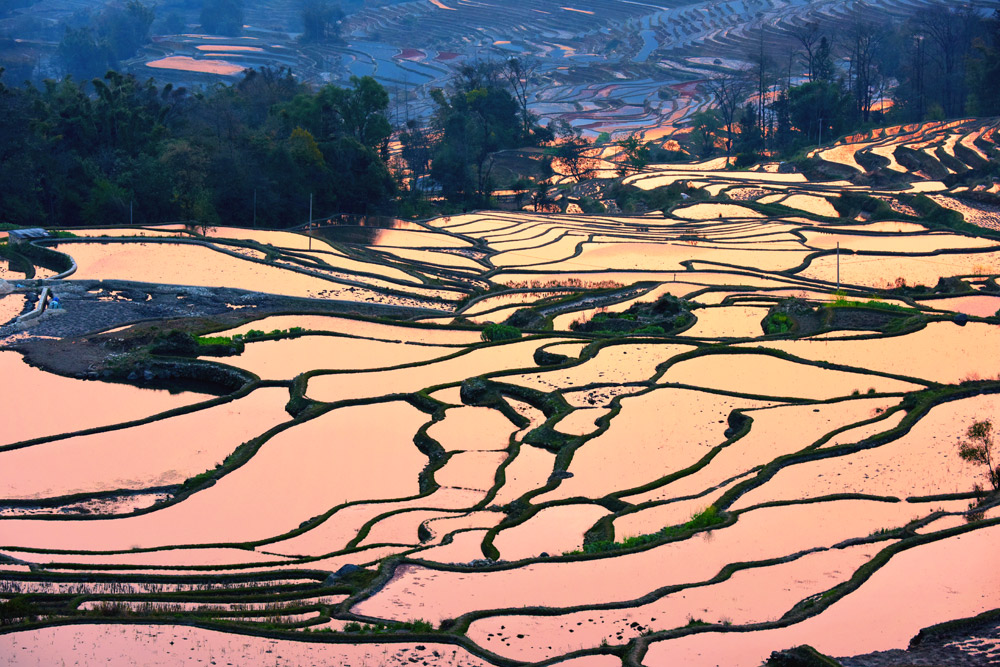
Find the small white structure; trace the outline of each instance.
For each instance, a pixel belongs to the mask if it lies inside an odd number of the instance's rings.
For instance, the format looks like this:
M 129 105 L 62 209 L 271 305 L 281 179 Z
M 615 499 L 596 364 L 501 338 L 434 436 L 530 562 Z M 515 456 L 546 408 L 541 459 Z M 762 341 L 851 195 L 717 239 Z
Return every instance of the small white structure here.
M 42 228 L 26 228 L 9 231 L 8 236 L 10 244 L 19 244 L 43 238 L 49 238 L 50 235 L 48 231 Z

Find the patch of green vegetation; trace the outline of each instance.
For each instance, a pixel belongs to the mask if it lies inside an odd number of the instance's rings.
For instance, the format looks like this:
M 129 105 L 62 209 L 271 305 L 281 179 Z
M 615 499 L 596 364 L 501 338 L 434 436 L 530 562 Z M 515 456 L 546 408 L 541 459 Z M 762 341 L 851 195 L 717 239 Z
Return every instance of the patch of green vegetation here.
M 904 313 L 921 313 L 918 309 L 897 304 L 885 302 L 877 299 L 870 299 L 866 301 L 856 301 L 847 299 L 845 295 L 839 294 L 834 300 L 826 304 L 826 308 L 845 308 L 858 307 L 873 308 L 886 311 Z
M 595 214 L 605 213 L 607 210 L 606 206 L 601 202 L 589 197 L 582 197 L 578 203 L 583 213 L 592 215 Z
M 628 213 L 652 210 L 659 210 L 665 212 L 686 200 L 703 200 L 709 198 L 709 194 L 701 189 L 689 187 L 687 183 L 678 181 L 669 185 L 659 187 L 649 190 L 644 190 L 632 185 L 616 184 L 610 191 L 610 196 L 614 198 L 616 203 L 621 210 Z
M 573 322 L 570 326 L 570 330 L 608 335 L 647 334 L 664 335 L 667 331 L 681 328 L 687 325 L 692 317 L 688 311 L 689 303 L 667 293 L 653 303 L 645 302 L 634 303 L 624 312 L 612 312 L 604 311 L 596 313 L 590 320 Z
M 763 328 L 766 334 L 782 334 L 791 331 L 795 323 L 790 316 L 782 312 L 771 312 L 765 319 L 763 323 Z
M 20 595 L 0 603 L 0 626 L 5 626 L 32 620 L 40 612 L 36 605 L 32 603 L 29 597 L 25 595 Z
M 237 342 L 241 341 L 246 342 L 268 338 L 273 338 L 285 336 L 294 336 L 303 334 L 306 330 L 302 327 L 291 327 L 288 329 L 276 329 L 266 332 L 262 330 L 252 329 L 248 330 L 245 334 L 236 334 L 230 339 L 223 337 L 200 337 L 204 340 L 230 340 L 233 342 Z
M 210 337 L 196 337 L 195 340 L 198 345 L 203 346 L 228 345 L 233 343 L 233 338 L 224 336 L 212 336 Z
M 619 542 L 608 540 L 602 540 L 584 544 L 583 549 L 565 553 L 565 555 L 577 555 L 603 553 L 633 548 L 660 541 L 666 539 L 678 537 L 688 532 L 707 529 L 726 521 L 713 504 L 701 512 L 696 514 L 687 522 L 678 526 L 668 526 L 654 533 L 628 537 Z
M 857 192 L 842 192 L 837 199 L 831 199 L 832 205 L 842 218 L 854 219 L 862 213 L 867 213 L 870 220 L 898 219 L 901 215 L 895 212 L 886 201 Z
M 350 622 L 345 624 L 343 631 L 345 633 L 360 634 L 393 634 L 402 631 L 407 631 L 417 633 L 428 633 L 437 631 L 431 623 L 420 619 L 410 622 L 404 622 L 387 624 L 385 623 L 367 624 L 358 622 Z
M 486 342 L 495 342 L 519 339 L 522 334 L 521 330 L 514 326 L 503 324 L 492 323 L 485 326 L 481 334 L 481 339 Z

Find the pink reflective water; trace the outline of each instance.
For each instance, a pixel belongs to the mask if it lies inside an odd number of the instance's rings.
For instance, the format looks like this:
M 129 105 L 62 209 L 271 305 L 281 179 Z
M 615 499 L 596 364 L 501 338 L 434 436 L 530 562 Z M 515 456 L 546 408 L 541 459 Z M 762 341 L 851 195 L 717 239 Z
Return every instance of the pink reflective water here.
M 454 348 L 380 341 L 336 336 L 304 336 L 296 338 L 270 341 L 248 342 L 240 356 L 225 358 L 224 362 L 251 372 L 264 379 L 289 380 L 301 373 L 315 369 L 332 369 L 345 370 L 382 368 L 424 361 L 453 353 Z
M 912 518 L 913 508 L 903 503 L 880 503 L 868 501 L 840 501 L 825 503 L 820 513 L 815 506 L 804 505 L 759 509 L 742 516 L 735 525 L 638 553 L 571 563 L 539 563 L 511 570 L 478 573 L 433 571 L 416 566 L 402 566 L 383 589 L 354 608 L 357 612 L 386 618 L 403 619 L 422 618 L 436 622 L 475 609 L 490 609 L 539 605 L 557 607 L 632 600 L 664 585 L 697 582 L 713 577 L 727 563 L 775 558 L 809 548 L 833 545 L 849 537 L 866 536 L 875 529 L 900 525 Z M 414 589 L 421 589 L 419 598 L 411 594 Z M 769 540 L 761 540 L 760 535 L 769 535 Z
M 152 68 L 165 69 L 233 76 L 243 71 L 244 67 L 223 60 L 201 59 L 195 59 L 188 56 L 172 56 L 147 62 L 146 66 Z
M 18 415 L 17 419 L 5 418 L 0 436 L 0 445 L 46 436 L 56 435 L 148 417 L 162 412 L 208 399 L 212 396 L 188 392 L 173 394 L 163 390 L 140 389 L 128 385 L 71 379 L 42 371 L 25 363 L 18 352 L 0 350 L 0 401 L 7 415 Z
M 266 443 L 251 461 L 181 503 L 141 516 L 113 520 L 75 521 L 8 520 L 4 522 L 4 543 L 54 549 L 87 550 L 111 550 L 199 543 L 238 542 L 269 537 L 291 531 L 304 521 L 347 501 L 409 496 L 418 494 L 418 476 L 427 460 L 413 444 L 412 435 L 427 417 L 404 402 L 342 408 L 279 433 Z M 373 461 L 392 459 L 393 466 L 374 466 Z
M 818 616 L 785 628 L 755 632 L 697 634 L 651 645 L 643 664 L 653 666 L 675 664 L 698 666 L 721 665 L 756 667 L 777 647 L 790 647 L 806 643 L 829 655 L 840 656 L 903 648 L 920 629 L 944 619 L 968 617 L 996 607 L 1000 588 L 1000 571 L 990 565 L 1000 543 L 1000 528 L 994 526 L 908 550 L 896 555 L 858 590 L 836 603 Z
M 517 429 L 501 412 L 489 408 L 475 407 L 449 408 L 445 413 L 445 419 L 432 425 L 426 433 L 435 440 L 447 451 L 505 450 L 508 446 L 510 435 Z
M 283 388 L 262 388 L 241 399 L 218 406 L 136 427 L 61 440 L 0 453 L 0 496 L 7 498 L 35 498 L 121 489 L 134 489 L 179 484 L 188 478 L 213 468 L 241 444 L 290 419 L 283 407 L 288 400 L 288 390 Z
M 443 667 L 488 667 L 491 663 L 475 657 L 462 648 L 446 644 L 420 643 L 401 643 L 348 645 L 272 639 L 226 633 L 184 626 L 145 625 L 69 625 L 4 635 L 0 635 L 0 653 L 9 657 L 7 663 L 13 667 L 52 667 L 59 659 L 73 660 L 80 664 L 125 664 L 140 656 L 147 667 L 169 667 L 200 664 L 267 665 L 277 667 L 299 667 L 310 664 L 364 665 L 391 664 L 411 659 L 430 660 Z
M 1000 349 L 1000 327 L 983 323 L 972 323 L 962 326 L 949 322 L 931 322 L 921 329 L 902 338 L 893 336 L 863 341 L 809 340 L 787 341 L 774 341 L 746 344 L 756 347 L 765 347 L 785 351 L 800 357 L 914 377 L 945 383 L 956 383 L 963 380 L 994 376 L 993 368 L 984 368 L 980 351 Z M 857 376 L 858 388 L 863 392 L 868 387 L 880 388 L 887 381 L 871 376 Z
M 743 400 L 730 399 L 728 405 L 722 398 L 716 398 L 719 416 L 729 407 L 737 407 L 753 420 L 750 432 L 726 447 L 704 468 L 688 476 L 679 479 L 661 488 L 627 497 L 628 502 L 638 503 L 693 495 L 786 454 L 801 450 L 817 441 L 826 434 L 838 428 L 873 417 L 876 409 L 882 409 L 893 403 L 884 399 L 864 399 L 824 405 L 781 406 L 756 410 L 756 403 Z M 695 402 L 689 409 L 692 413 L 703 404 Z M 715 434 L 719 437 L 718 429 L 725 428 L 726 424 L 717 424 Z
M 685 626 L 692 618 L 708 623 L 748 624 L 776 620 L 802 599 L 824 591 L 846 580 L 886 544 L 880 544 L 817 552 L 786 563 L 739 571 L 726 581 L 715 585 L 685 589 L 633 609 L 594 610 L 556 616 L 497 616 L 473 622 L 468 635 L 480 645 L 507 657 L 523 660 L 539 660 L 553 657 L 583 647 L 598 647 L 603 642 L 613 645 L 623 644 L 647 631 L 660 631 Z
M 318 375 L 310 379 L 307 391 L 308 396 L 317 400 L 330 402 L 340 400 L 382 395 L 388 389 L 395 392 L 410 392 L 437 385 L 463 380 L 469 377 L 490 372 L 534 366 L 533 350 L 544 343 L 540 341 L 524 341 L 483 348 L 455 357 L 419 366 L 388 371 L 365 372 L 348 374 Z
M 576 450 L 568 469 L 575 476 L 561 481 L 557 489 L 535 499 L 541 502 L 577 496 L 598 498 L 612 492 L 642 486 L 695 464 L 713 448 L 726 440 L 727 418 L 733 409 L 759 407 L 765 402 L 708 394 L 696 391 L 672 389 L 659 389 L 641 396 L 623 399 L 620 414 L 612 420 L 609 429 Z
M 972 490 L 973 483 L 981 476 L 977 466 L 960 459 L 958 442 L 961 436 L 974 421 L 988 419 L 1000 409 L 1000 395 L 984 395 L 936 405 L 901 438 L 873 449 L 865 450 L 844 456 L 798 464 L 782 469 L 765 485 L 740 498 L 734 509 L 772 500 L 806 498 L 836 493 L 855 492 L 901 497 L 964 493 Z
M 662 381 L 683 383 L 701 387 L 772 396 L 824 399 L 850 395 L 854 391 L 865 392 L 869 387 L 881 392 L 912 391 L 918 387 L 909 383 L 865 374 L 826 369 L 763 355 L 727 355 L 702 356 L 680 362 L 670 368 L 662 377 Z
M 598 505 L 579 504 L 552 507 L 541 510 L 526 522 L 499 532 L 494 540 L 494 545 L 499 550 L 502 559 L 510 561 L 526 558 L 536 557 L 543 553 L 557 555 L 582 548 L 584 533 L 588 530 L 601 518 L 611 512 Z

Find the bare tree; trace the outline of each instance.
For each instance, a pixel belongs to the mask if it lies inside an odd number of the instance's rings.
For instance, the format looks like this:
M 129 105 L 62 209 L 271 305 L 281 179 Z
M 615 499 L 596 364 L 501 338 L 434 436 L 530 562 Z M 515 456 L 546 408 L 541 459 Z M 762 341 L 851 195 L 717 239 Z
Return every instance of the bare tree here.
M 540 65 L 535 59 L 511 57 L 504 65 L 501 71 L 501 75 L 510 87 L 519 106 L 522 123 L 522 136 L 526 139 L 529 135 L 533 119 L 528 109 L 528 91 L 531 81 Z
M 916 18 L 916 33 L 930 42 L 932 56 L 939 66 L 943 77 L 943 110 L 947 116 L 956 116 L 961 114 L 965 98 L 965 63 L 971 48 L 973 27 L 979 18 L 970 7 L 959 9 L 936 6 L 922 11 Z
M 806 66 L 806 72 L 809 82 L 813 81 L 816 75 L 816 57 L 820 39 L 819 24 L 814 22 L 806 24 L 803 28 L 792 33 L 801 46 Z
M 706 85 L 715 102 L 719 117 L 726 132 L 725 145 L 727 160 L 731 155 L 732 149 L 735 138 L 735 130 L 737 123 L 737 116 L 748 95 L 750 89 L 747 79 L 740 73 L 726 73 L 708 80 Z
M 874 101 L 883 93 L 885 83 L 879 65 L 879 52 L 886 36 L 883 29 L 871 23 L 856 21 L 852 27 L 851 38 L 852 45 L 849 57 L 849 79 L 857 113 L 863 122 L 869 122 Z
M 759 124 L 761 138 L 766 141 L 769 133 L 768 129 L 771 124 L 768 101 L 768 96 L 770 89 L 774 82 L 774 63 L 766 48 L 763 27 L 759 29 L 758 47 L 749 54 L 747 60 L 752 64 L 747 74 L 754 82 L 755 86 L 756 106 L 756 117 Z

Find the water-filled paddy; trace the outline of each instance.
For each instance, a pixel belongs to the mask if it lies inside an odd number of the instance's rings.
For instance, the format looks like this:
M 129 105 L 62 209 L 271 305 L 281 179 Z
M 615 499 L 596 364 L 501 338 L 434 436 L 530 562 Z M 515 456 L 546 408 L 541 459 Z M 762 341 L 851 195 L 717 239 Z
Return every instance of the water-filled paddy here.
M 804 642 L 838 655 L 902 647 L 923 626 L 1000 607 L 990 556 L 996 549 L 996 507 L 986 507 L 979 524 L 965 519 L 975 484 L 989 484 L 982 468 L 962 461 L 957 446 L 971 423 L 997 414 L 996 350 L 995 240 L 927 229 L 913 221 L 825 220 L 839 191 L 864 189 L 844 181 L 808 182 L 799 174 L 729 170 L 718 160 L 697 165 L 658 165 L 627 179 L 645 190 L 679 180 L 730 199 L 684 202 L 666 217 L 659 211 L 622 216 L 483 212 L 413 223 L 323 226 L 310 237 L 289 231 L 173 227 L 91 230 L 57 246 L 80 263 L 75 278 L 177 283 L 330 299 L 322 304 L 269 298 L 276 307 L 257 307 L 253 294 L 223 302 L 228 315 L 199 319 L 194 334 L 228 336 L 292 330 L 290 338 L 248 342 L 242 355 L 199 360 L 244 368 L 267 380 L 226 403 L 143 425 L 126 423 L 213 398 L 61 377 L 28 367 L 15 351 L 0 351 L 0 397 L 6 405 L 0 445 L 48 435 L 57 439 L 0 453 L 0 548 L 18 561 L 0 564 L 0 598 L 23 591 L 43 600 L 53 620 L 76 620 L 79 610 L 54 595 L 78 596 L 90 622 L 128 610 L 134 622 L 168 610 L 186 625 L 71 625 L 0 634 L 0 653 L 16 664 L 113 662 L 120 655 L 143 655 L 145 663 L 497 664 L 503 658 L 587 667 L 610 667 L 646 633 L 713 624 L 676 639 L 653 638 L 642 664 L 756 665 L 774 651 Z M 675 337 L 648 330 L 635 339 L 611 330 L 566 332 L 572 321 L 619 313 L 667 294 L 699 302 L 686 306 L 698 321 Z M 845 598 L 784 628 L 772 627 L 789 610 L 842 584 L 884 550 L 901 549 Z M 67 299 L 66 311 L 0 333 L 0 346 L 67 336 L 59 325 L 76 323 L 86 303 Z M 891 134 L 821 152 L 848 166 L 866 150 L 890 154 L 900 139 Z M 474 322 L 501 322 L 517 312 L 522 338 L 487 346 Z M 269 637 L 199 630 L 188 623 L 200 613 L 242 619 L 241 633 L 268 629 Z M 940 128 L 904 140 L 926 152 L 970 143 Z M 763 319 L 775 305 L 801 320 L 762 340 Z M 408 633 L 385 645 L 351 623 L 378 621 Z M 88 288 L 99 308 L 115 308 L 121 287 Z M 440 623 L 471 611 L 478 615 L 462 639 Z M 128 321 L 99 323 L 127 341 L 145 331 Z M 89 239 L 100 233 L 150 235 L 147 239 L 102 244 Z M 102 517 L 166 501 L 188 479 L 175 502 L 127 517 Z M 749 200 L 802 210 L 766 218 Z M 828 253 L 840 242 L 843 295 L 833 294 L 837 258 Z M 890 191 L 875 192 L 902 214 L 918 214 Z M 174 243 L 169 236 L 194 232 L 213 247 Z M 0 299 L 4 313 L 23 310 L 23 296 Z M 909 192 L 940 190 L 945 184 L 918 179 Z M 580 648 L 617 653 L 562 659 Z M 83 428 L 118 427 L 100 433 L 60 437 Z M 975 291 L 938 279 L 963 275 Z M 368 572 L 327 578 L 349 564 Z M 226 600 L 208 601 L 198 592 L 220 592 Z M 306 267 L 341 283 L 291 270 Z M 365 310 L 363 301 L 399 306 Z
M 995 607 L 996 601 L 989 592 L 1000 586 L 995 568 L 980 569 L 997 546 L 1000 530 L 995 527 L 934 542 L 918 549 L 910 549 L 895 556 L 858 590 L 842 599 L 818 616 L 785 628 L 747 633 L 707 633 L 693 635 L 673 641 L 652 644 L 644 662 L 649 665 L 674 662 L 697 664 L 757 665 L 769 655 L 772 645 L 793 646 L 806 643 L 829 655 L 850 655 L 903 647 L 919 629 L 933 623 L 940 613 L 953 618 L 968 617 Z M 933 600 L 935 604 L 912 604 L 913 600 Z M 870 623 L 871 618 L 884 619 L 877 623 Z M 961 567 L 948 566 L 958 562 L 964 563 Z
M 264 379 L 289 380 L 301 373 L 314 369 L 357 370 L 388 367 L 424 361 L 449 354 L 455 351 L 448 347 L 389 342 L 337 336 L 321 336 L 317 335 L 270 341 L 259 341 L 247 343 L 244 352 L 235 357 L 226 358 L 226 362 L 255 374 Z
M 0 350 L 0 375 L 4 380 L 0 385 L 0 398 L 6 414 L 19 417 L 5 419 L 0 443 L 7 444 L 41 437 L 58 435 L 140 419 L 173 409 L 210 399 L 207 395 L 188 392 L 172 394 L 164 390 L 140 389 L 129 385 L 72 379 L 48 373 L 28 365 L 17 352 Z M 48 401 L 48 405 L 38 403 L 41 396 Z M 31 392 L 24 391 L 24 387 L 31 387 Z
M 289 394 L 284 388 L 261 388 L 243 399 L 139 426 L 55 441 L 0 453 L 0 496 L 7 498 L 34 498 L 119 489 L 138 489 L 176 484 L 214 467 L 240 444 L 289 419 L 284 407 Z

